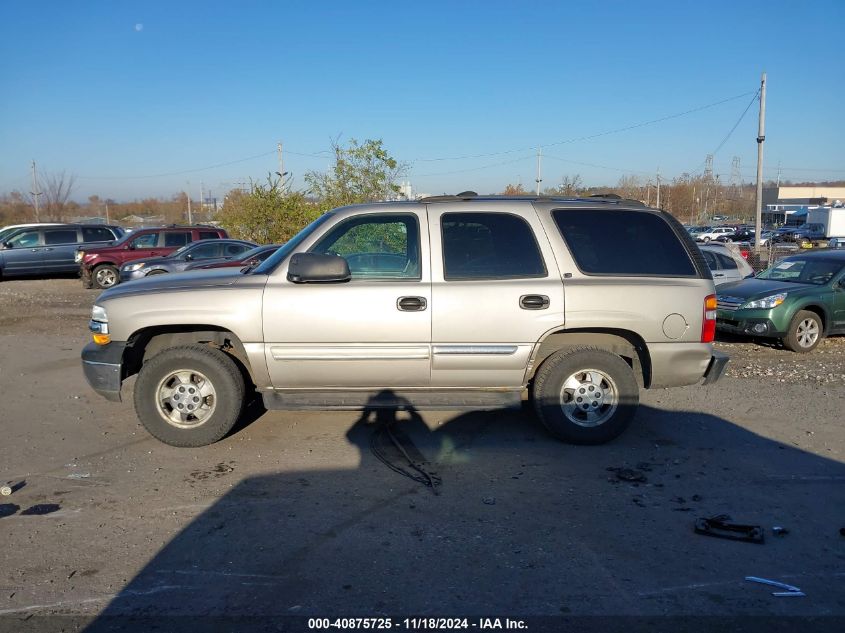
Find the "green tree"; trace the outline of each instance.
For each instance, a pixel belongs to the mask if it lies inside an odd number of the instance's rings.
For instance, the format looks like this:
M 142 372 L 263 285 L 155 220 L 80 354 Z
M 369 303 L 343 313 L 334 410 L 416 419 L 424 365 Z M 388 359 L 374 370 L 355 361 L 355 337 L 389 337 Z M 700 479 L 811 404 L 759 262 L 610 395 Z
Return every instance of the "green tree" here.
M 251 182 L 249 191 L 245 192 L 239 189 L 232 190 L 226 197 L 222 211 L 217 217 L 221 224 L 233 237 L 263 243 L 278 243 L 285 242 L 295 235 L 298 231 L 321 214 L 319 205 L 307 199 L 302 192 L 291 192 L 284 187 L 279 179 L 268 176 L 266 184 Z
M 335 161 L 331 169 L 326 173 L 311 171 L 304 176 L 313 195 L 320 200 L 321 206 L 326 209 L 345 205 L 390 199 L 398 193 L 399 187 L 396 182 L 407 170 L 407 166 L 398 162 L 390 156 L 383 146 L 382 140 L 367 140 L 361 144 L 351 138 L 347 147 L 342 147 L 333 142 Z

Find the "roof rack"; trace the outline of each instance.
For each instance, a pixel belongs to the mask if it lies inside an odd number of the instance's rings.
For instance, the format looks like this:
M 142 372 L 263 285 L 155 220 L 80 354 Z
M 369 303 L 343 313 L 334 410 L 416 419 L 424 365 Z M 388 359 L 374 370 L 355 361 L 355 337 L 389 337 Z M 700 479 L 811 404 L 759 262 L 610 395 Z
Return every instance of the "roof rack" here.
M 507 195 L 486 195 L 480 196 L 474 191 L 465 191 L 455 195 L 440 195 L 421 198 L 419 202 L 427 203 L 448 202 L 455 202 L 471 200 L 481 200 L 542 201 L 591 202 L 601 202 L 645 207 L 646 205 L 638 200 L 623 198 L 616 194 L 594 194 L 587 197 L 572 197 L 524 194 L 515 196 Z

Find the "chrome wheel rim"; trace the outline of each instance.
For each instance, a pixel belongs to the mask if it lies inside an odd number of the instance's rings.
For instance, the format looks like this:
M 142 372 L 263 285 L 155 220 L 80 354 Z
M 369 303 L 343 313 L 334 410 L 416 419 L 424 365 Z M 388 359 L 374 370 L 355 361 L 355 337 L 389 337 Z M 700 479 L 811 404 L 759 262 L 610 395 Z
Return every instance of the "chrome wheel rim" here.
M 799 345 L 803 348 L 812 347 L 818 339 L 820 331 L 817 321 L 811 318 L 807 318 L 799 323 L 796 333 L 796 337 Z
M 96 272 L 96 280 L 98 284 L 102 287 L 110 287 L 116 283 L 116 275 L 114 271 L 110 269 L 102 269 Z
M 608 421 L 617 409 L 619 398 L 617 385 L 608 374 L 602 371 L 594 369 L 584 369 L 573 373 L 565 380 L 560 393 L 560 407 L 568 420 L 582 427 L 596 427 Z
M 156 391 L 156 403 L 158 412 L 166 422 L 178 428 L 193 428 L 201 425 L 212 415 L 216 407 L 216 391 L 211 381 L 203 374 L 195 370 L 181 369 L 167 374 L 158 384 Z

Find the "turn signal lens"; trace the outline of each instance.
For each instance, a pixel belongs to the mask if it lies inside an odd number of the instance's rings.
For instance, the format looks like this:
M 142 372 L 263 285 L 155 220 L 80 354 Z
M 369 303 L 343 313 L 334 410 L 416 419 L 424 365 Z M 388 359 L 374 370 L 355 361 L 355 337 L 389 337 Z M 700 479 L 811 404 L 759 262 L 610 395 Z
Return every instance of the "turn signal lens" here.
M 110 334 L 93 334 L 93 340 L 96 344 L 101 345 L 107 345 L 110 341 Z
M 701 338 L 701 343 L 708 343 L 713 342 L 715 338 L 717 301 L 715 293 L 706 297 L 704 303 L 704 307 L 702 327 Z

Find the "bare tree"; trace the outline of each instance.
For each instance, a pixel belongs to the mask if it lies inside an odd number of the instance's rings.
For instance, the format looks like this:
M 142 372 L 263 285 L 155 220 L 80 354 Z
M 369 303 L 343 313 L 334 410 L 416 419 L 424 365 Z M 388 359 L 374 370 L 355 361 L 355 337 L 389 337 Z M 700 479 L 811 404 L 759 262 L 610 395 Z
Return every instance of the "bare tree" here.
M 63 171 L 57 174 L 42 174 L 43 191 L 46 219 L 60 221 L 65 219 L 64 216 L 67 206 L 69 198 L 75 187 L 75 175 L 68 175 Z

